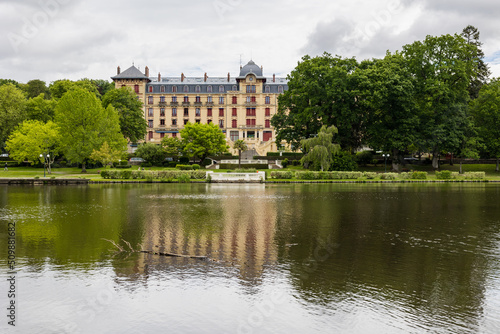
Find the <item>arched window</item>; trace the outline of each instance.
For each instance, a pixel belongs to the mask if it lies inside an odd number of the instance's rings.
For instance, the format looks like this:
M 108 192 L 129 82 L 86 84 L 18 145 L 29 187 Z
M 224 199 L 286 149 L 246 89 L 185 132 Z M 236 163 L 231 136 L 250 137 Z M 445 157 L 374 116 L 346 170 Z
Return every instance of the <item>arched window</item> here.
M 151 86 L 148 87 L 148 92 L 152 93 L 153 91 L 153 87 Z
M 219 92 L 224 92 L 224 87 L 225 86 L 221 85 L 219 87 Z
M 211 85 L 210 84 L 207 88 L 207 92 L 210 93 L 212 93 L 212 89 L 213 89 Z
M 281 86 L 278 86 L 278 93 L 283 93 L 283 86 L 279 85 Z
M 265 86 L 265 93 L 270 93 L 270 86 Z
M 233 91 L 237 91 L 237 85 L 233 85 L 232 88 Z
M 177 92 L 177 86 L 172 86 L 172 92 L 175 93 Z
M 200 93 L 201 92 L 201 88 L 198 84 L 195 89 L 196 93 Z
M 188 91 L 189 93 L 189 88 L 186 84 L 183 89 L 183 91 L 187 93 Z
M 161 86 L 160 88 L 160 92 L 165 92 L 165 86 Z

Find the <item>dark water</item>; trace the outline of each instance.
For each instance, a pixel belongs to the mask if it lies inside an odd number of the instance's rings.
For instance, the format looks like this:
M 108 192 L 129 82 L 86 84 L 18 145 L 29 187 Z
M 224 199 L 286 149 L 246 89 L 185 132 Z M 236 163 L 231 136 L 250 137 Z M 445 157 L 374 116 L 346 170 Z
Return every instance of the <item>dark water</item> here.
M 500 333 L 500 186 L 491 184 L 345 185 L 260 185 L 144 184 L 140 185 L 96 185 L 81 187 L 0 187 L 0 287 L 1 303 L 0 332 L 13 333 Z M 7 243 L 8 223 L 16 222 L 16 328 L 8 325 Z M 112 240 L 127 250 L 126 239 L 133 248 L 192 255 L 207 255 L 209 260 L 161 256 L 141 253 L 121 252 L 104 238 Z

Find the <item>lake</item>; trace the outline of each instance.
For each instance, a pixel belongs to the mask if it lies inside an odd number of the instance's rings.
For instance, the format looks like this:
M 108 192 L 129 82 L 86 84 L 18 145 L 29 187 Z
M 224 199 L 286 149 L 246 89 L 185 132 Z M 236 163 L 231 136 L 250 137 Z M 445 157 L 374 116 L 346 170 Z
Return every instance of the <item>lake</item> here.
M 0 250 L 1 333 L 396 333 L 500 333 L 500 185 L 484 183 L 458 183 L 440 184 L 415 184 L 120 184 L 77 186 L 0 186 Z M 9 228 L 15 224 L 15 268 L 8 268 Z M 171 257 L 150 253 L 132 252 L 131 249 L 208 258 Z M 15 328 L 9 324 L 9 304 L 14 301 Z M 11 288 L 9 279 L 14 279 L 15 297 L 6 298 Z

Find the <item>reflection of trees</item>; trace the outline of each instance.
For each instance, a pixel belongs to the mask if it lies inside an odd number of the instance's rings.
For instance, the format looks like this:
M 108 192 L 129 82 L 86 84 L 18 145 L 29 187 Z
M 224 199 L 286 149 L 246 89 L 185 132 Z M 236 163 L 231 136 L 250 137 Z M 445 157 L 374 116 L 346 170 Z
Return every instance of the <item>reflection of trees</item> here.
M 310 302 L 334 305 L 333 301 L 359 297 L 382 299 L 386 304 L 397 300 L 404 300 L 408 308 L 425 312 L 430 321 L 436 316 L 443 318 L 455 314 L 470 318 L 466 323 L 474 323 L 478 318 L 484 296 L 485 282 L 490 264 L 484 250 L 492 246 L 492 236 L 500 229 L 493 224 L 498 211 L 493 203 L 499 202 L 484 195 L 484 186 L 471 190 L 467 187 L 452 185 L 398 186 L 378 191 L 378 186 L 351 186 L 322 186 L 320 191 L 309 186 L 313 200 L 303 201 L 304 189 L 299 187 L 297 195 L 284 205 L 278 205 L 277 226 L 281 227 L 276 239 L 279 249 L 279 258 L 287 257 L 292 265 L 293 284 L 301 297 Z

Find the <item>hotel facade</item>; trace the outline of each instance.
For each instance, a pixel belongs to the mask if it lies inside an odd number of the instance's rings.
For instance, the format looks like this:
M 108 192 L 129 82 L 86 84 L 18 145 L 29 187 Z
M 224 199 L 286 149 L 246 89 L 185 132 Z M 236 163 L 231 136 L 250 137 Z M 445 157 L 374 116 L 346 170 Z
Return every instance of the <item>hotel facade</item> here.
M 148 66 L 143 74 L 135 65 L 122 72 L 118 66 L 116 77 L 112 77 L 116 88 L 129 87 L 135 92 L 143 104 L 148 130 L 145 141 L 159 144 L 164 136 L 180 137 L 179 131 L 188 123 L 214 123 L 222 130 L 232 153 L 237 153 L 231 148 L 234 141 L 241 139 L 245 141 L 249 150 L 254 150 L 255 155 L 265 155 L 269 152 L 277 152 L 277 146 L 275 140 L 276 134 L 270 123 L 271 117 L 277 112 L 279 95 L 288 89 L 286 78 L 268 77 L 263 76 L 263 68 L 250 61 L 244 66 L 240 66 L 239 76 L 232 78 L 228 72 L 227 77 L 209 77 L 206 72 L 203 77 L 187 77 L 182 73 L 180 77 L 162 77 L 160 73 L 155 77 L 150 77 Z

